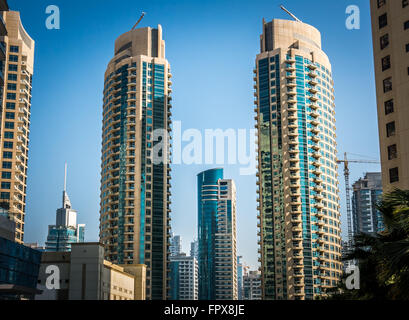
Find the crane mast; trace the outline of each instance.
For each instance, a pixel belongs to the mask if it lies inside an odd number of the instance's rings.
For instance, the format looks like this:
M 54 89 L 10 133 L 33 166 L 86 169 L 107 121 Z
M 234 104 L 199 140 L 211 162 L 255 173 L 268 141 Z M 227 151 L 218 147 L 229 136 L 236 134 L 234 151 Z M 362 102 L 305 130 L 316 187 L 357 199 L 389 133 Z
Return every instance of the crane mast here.
M 377 164 L 381 163 L 379 161 L 371 160 L 348 160 L 346 151 L 344 154 L 344 160 L 337 160 L 337 163 L 343 163 L 344 165 L 344 177 L 345 181 L 346 201 L 347 216 L 348 236 L 348 246 L 349 250 L 352 246 L 353 242 L 353 223 L 351 203 L 351 195 L 350 197 L 351 190 L 349 178 L 350 177 L 349 164 L 352 163 L 370 163 Z

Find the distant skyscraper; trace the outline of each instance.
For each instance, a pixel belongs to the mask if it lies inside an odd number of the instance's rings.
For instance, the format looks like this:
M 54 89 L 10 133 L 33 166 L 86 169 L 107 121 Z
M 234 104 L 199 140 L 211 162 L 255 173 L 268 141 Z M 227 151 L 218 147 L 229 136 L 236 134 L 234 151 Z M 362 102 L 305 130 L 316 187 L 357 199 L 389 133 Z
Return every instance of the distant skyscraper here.
M 238 296 L 238 300 L 243 300 L 243 263 L 241 262 L 242 256 L 238 256 L 237 259 L 237 278 Z
M 198 240 L 193 240 L 195 241 L 191 242 L 190 256 L 192 256 L 196 258 L 198 261 Z
M 56 225 L 50 225 L 48 231 L 48 235 L 46 243 L 46 251 L 54 251 L 61 252 L 71 251 L 71 244 L 73 243 L 84 242 L 85 224 L 77 224 L 77 211 L 73 210 L 71 204 L 70 200 L 66 191 L 66 179 L 67 169 L 65 166 L 64 190 L 62 200 L 62 208 L 56 210 Z
M 394 188 L 409 189 L 409 105 L 409 62 L 409 3 L 405 0 L 370 0 L 372 27 L 377 103 L 381 161 L 382 167 L 382 179 L 383 189 L 386 193 Z
M 263 299 L 311 299 L 322 294 L 324 289 L 336 286 L 342 272 L 340 216 L 339 207 L 334 93 L 331 66 L 328 57 L 321 48 L 321 36 L 319 31 L 313 27 L 299 21 L 273 20 L 267 23 L 263 19 L 263 32 L 261 36 L 261 52 L 257 55 L 254 73 L 256 104 L 255 108 L 258 134 L 258 185 L 259 237 Z
M 8 202 L 10 212 L 14 215 L 16 224 L 15 240 L 19 243 L 23 243 L 24 235 L 24 226 L 26 207 L 26 195 L 29 141 L 31 108 L 31 94 L 34 60 L 34 42 L 26 32 L 21 22 L 19 12 L 11 11 L 3 11 L 2 16 L 8 31 L 6 36 L 3 28 L 0 49 L 0 56 L 5 56 L 5 65 L 3 77 L 4 83 L 4 92 L 1 103 L 0 126 L 1 130 L 0 145 L 2 172 L 0 178 L 0 202 Z M 5 10 L 4 1 L 1 6 Z M 0 28 L 4 24 L 0 23 Z
M 162 39 L 162 29 L 160 25 L 155 30 L 150 27 L 135 29 L 121 35 L 115 42 L 115 55 L 108 65 L 105 75 L 103 111 L 100 216 L 100 240 L 105 246 L 105 256 L 107 260 L 117 264 L 143 264 L 147 265 L 146 280 L 146 299 L 167 299 L 169 276 L 170 200 L 170 165 L 165 161 L 160 161 L 156 156 L 166 158 L 170 151 L 162 136 L 163 149 L 159 151 L 153 148 L 160 138 L 156 135 L 171 131 L 171 80 L 170 66 L 165 57 L 165 43 Z
M 259 271 L 248 271 L 243 277 L 243 300 L 261 300 L 261 275 Z
M 180 255 L 181 251 L 181 236 L 179 235 L 173 235 L 170 240 L 170 255 L 172 256 L 176 256 Z
M 199 261 L 199 300 L 237 300 L 237 266 L 236 243 L 236 191 L 234 181 L 223 179 L 223 169 L 211 169 L 198 174 L 198 223 Z
M 354 235 L 361 233 L 377 233 L 384 230 L 383 218 L 381 213 L 376 208 L 376 204 L 382 194 L 382 178 L 381 173 L 366 173 L 364 178 L 360 179 L 353 184 L 352 211 L 353 217 L 353 229 Z
M 197 261 L 195 257 L 186 256 L 186 254 L 182 253 L 175 256 L 170 256 L 171 272 L 171 277 L 170 285 L 171 289 L 170 300 L 198 300 L 198 265 Z

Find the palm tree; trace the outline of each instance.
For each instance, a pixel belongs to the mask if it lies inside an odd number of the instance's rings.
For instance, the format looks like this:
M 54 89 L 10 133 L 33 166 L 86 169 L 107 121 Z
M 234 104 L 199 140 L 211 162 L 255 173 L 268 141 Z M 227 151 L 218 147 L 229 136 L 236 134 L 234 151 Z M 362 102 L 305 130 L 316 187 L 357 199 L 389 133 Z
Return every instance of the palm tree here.
M 330 294 L 329 299 L 342 299 L 375 300 L 384 299 L 397 300 L 395 299 L 405 300 L 409 299 L 409 190 L 402 190 L 396 189 L 390 193 L 384 194 L 377 206 L 378 210 L 382 213 L 384 220 L 385 230 L 378 234 L 359 234 L 354 239 L 354 244 L 351 253 L 346 256 L 343 260 L 357 260 L 360 273 L 360 290 L 347 290 L 345 286 L 345 281 L 341 281 L 340 286 L 326 293 Z

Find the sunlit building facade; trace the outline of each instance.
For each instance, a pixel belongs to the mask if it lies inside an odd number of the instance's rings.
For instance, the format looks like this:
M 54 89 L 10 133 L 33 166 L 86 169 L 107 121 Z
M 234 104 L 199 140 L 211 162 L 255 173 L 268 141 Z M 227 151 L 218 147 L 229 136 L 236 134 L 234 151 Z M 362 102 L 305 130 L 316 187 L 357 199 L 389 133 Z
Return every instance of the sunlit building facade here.
M 169 291 L 169 274 L 170 200 L 170 167 L 167 159 L 169 145 L 165 142 L 159 152 L 153 148 L 162 137 L 162 142 L 166 141 L 166 136 L 154 136 L 160 130 L 160 134 L 170 132 L 171 118 L 171 79 L 170 66 L 165 57 L 165 43 L 162 39 L 162 29 L 160 25 L 155 29 L 149 27 L 132 30 L 120 36 L 115 43 L 115 57 L 109 62 L 105 75 L 103 106 L 100 222 L 100 240 L 105 246 L 105 259 L 117 264 L 143 264 L 147 265 L 146 278 L 146 299 L 166 299 Z M 163 161 L 155 161 L 156 151 Z
M 311 26 L 298 21 L 276 20 L 266 23 L 263 19 L 263 32 L 260 39 L 261 51 L 257 56 L 254 74 L 256 125 L 258 136 L 258 169 L 257 178 L 258 194 L 259 260 L 261 264 L 262 299 L 312 299 L 323 294 L 326 288 L 336 286 L 342 272 L 341 255 L 341 239 L 338 182 L 334 93 L 331 66 L 328 58 L 321 47 L 321 36 L 318 30 Z
M 1 36 L 0 54 L 5 54 L 5 60 L 3 68 L 4 89 L 3 98 L 1 102 L 1 129 L 0 148 L 1 164 L 0 187 L 0 202 L 8 202 L 9 210 L 14 216 L 16 224 L 15 241 L 22 244 L 24 240 L 24 230 L 26 207 L 27 177 L 31 109 L 31 97 L 34 62 L 34 53 L 35 43 L 25 30 L 20 19 L 20 13 L 15 11 L 3 11 L 2 17 L 7 29 L 7 35 Z

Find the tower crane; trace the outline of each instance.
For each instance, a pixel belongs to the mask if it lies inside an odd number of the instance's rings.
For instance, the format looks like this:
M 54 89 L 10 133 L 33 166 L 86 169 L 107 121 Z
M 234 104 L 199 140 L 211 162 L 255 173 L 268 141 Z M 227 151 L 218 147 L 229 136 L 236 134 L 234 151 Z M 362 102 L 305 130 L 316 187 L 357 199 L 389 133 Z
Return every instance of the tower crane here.
M 131 31 L 135 29 L 136 27 L 141 21 L 146 14 L 147 13 L 143 12 L 142 13 L 139 19 L 132 28 Z
M 352 215 L 351 202 L 350 193 L 351 189 L 349 179 L 350 172 L 349 169 L 349 163 L 367 163 L 380 164 L 380 162 L 376 160 L 350 160 L 347 158 L 347 154 L 345 151 L 344 155 L 344 159 L 342 160 L 337 160 L 338 165 L 339 164 L 343 163 L 344 165 L 344 176 L 345 180 L 346 198 L 347 217 L 348 233 L 348 247 L 351 248 L 353 240 L 352 223 Z

